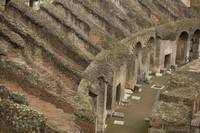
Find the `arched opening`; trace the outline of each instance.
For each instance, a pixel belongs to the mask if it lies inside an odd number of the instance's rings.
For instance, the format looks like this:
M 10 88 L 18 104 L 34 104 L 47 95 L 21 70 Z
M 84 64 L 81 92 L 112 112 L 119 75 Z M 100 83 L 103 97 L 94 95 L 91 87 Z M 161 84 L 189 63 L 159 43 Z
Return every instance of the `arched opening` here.
M 136 63 L 137 73 L 137 82 L 141 82 L 143 78 L 143 76 L 141 72 L 142 58 L 142 45 L 139 41 L 136 45 L 135 50 Z
M 6 0 L 6 6 L 10 1 L 11 0 Z
M 200 30 L 199 29 L 195 31 L 193 36 L 191 40 L 190 47 L 189 56 L 188 61 L 191 61 L 199 58 L 200 49 L 199 44 L 200 34 Z
M 31 8 L 32 6 L 33 8 L 34 3 L 36 0 L 30 0 L 29 4 Z
M 40 8 L 41 0 L 30 0 L 29 4 L 30 6 L 31 7 L 35 10 L 39 10 Z
M 116 104 L 119 105 L 121 100 L 121 83 L 117 85 L 119 86 L 116 87 Z
M 106 108 L 108 111 L 112 110 L 112 98 L 113 98 L 112 94 L 113 94 L 112 90 L 112 86 L 108 84 L 107 91 L 107 99 Z
M 154 72 L 154 68 L 156 67 L 156 60 L 157 48 L 155 40 L 152 36 L 149 40 L 147 46 L 148 44 L 148 48 L 150 52 L 150 56 L 149 60 L 150 58 L 149 65 L 149 70 L 153 72 Z
M 178 40 L 177 43 L 176 58 L 176 63 L 179 65 L 186 63 L 187 59 L 186 57 L 187 53 L 187 47 L 188 33 L 186 32 L 182 32 L 181 35 L 180 35 Z

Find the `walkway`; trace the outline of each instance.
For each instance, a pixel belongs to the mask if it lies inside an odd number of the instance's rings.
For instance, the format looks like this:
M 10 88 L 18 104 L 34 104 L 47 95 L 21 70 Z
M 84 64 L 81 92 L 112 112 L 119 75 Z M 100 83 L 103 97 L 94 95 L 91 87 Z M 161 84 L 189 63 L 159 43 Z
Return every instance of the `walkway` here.
M 125 117 L 120 119 L 121 118 L 117 118 L 111 117 L 107 119 L 107 123 L 108 125 L 106 129 L 105 133 L 147 133 L 147 122 L 145 122 L 145 118 L 148 117 L 151 111 L 152 105 L 158 92 L 159 91 L 150 87 L 154 84 L 164 85 L 166 89 L 169 79 L 170 76 L 164 76 L 162 77 L 154 77 L 154 82 L 151 84 L 142 84 L 142 92 L 138 93 L 133 93 L 132 95 L 141 97 L 141 100 L 137 101 L 138 100 L 131 100 L 131 102 L 129 106 L 122 106 L 118 107 L 116 111 L 119 112 L 123 112 L 125 115 Z M 118 120 L 125 121 L 124 125 L 122 126 L 113 124 L 114 120 Z

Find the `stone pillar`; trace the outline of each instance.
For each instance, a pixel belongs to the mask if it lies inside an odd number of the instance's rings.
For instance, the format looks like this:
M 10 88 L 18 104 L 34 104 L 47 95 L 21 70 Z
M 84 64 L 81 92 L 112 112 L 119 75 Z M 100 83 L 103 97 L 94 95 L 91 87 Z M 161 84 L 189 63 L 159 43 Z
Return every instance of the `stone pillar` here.
M 100 88 L 99 93 L 97 100 L 97 133 L 101 133 L 104 132 L 106 122 L 107 112 L 106 108 L 107 96 L 107 83 L 103 77 L 102 77 L 100 78 L 99 79 L 99 84 Z

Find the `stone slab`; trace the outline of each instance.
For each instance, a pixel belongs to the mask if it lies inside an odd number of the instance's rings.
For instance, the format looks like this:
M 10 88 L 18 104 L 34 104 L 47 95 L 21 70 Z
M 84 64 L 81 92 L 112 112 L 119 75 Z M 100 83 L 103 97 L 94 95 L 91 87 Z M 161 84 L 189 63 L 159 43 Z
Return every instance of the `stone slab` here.
M 124 118 L 124 113 L 120 112 L 115 112 L 113 115 L 113 117 L 122 118 Z
M 124 99 L 122 101 L 121 99 L 120 105 L 125 106 L 131 105 L 130 104 L 130 100 Z
M 130 94 L 124 94 L 124 99 L 128 99 L 129 96 L 130 98 Z
M 138 96 L 132 96 L 132 98 L 130 99 L 136 100 L 140 100 L 142 98 Z
M 133 93 L 132 90 L 128 89 L 125 89 L 125 94 L 132 94 Z
M 161 77 L 162 75 L 162 73 L 156 73 L 155 76 L 157 77 Z
M 161 90 L 166 86 L 159 85 L 156 85 L 156 84 L 151 87 L 151 88 Z
M 117 125 L 124 125 L 124 121 L 116 121 L 118 120 L 114 121 L 114 124 Z

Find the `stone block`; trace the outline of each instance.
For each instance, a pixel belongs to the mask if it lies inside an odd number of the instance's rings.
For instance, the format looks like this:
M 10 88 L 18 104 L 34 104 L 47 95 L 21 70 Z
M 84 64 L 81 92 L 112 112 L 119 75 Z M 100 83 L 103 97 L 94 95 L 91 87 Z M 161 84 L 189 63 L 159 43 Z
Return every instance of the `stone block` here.
M 167 70 L 167 68 L 163 68 L 159 71 L 161 72 L 159 73 L 166 74 Z
M 178 65 L 174 64 L 176 65 L 171 65 L 171 69 L 173 70 L 177 70 Z
M 136 84 L 134 87 L 134 92 L 136 92 L 137 93 L 142 91 L 142 85 L 140 84 Z
M 166 75 L 171 75 L 171 71 L 166 71 Z
M 150 76 L 147 76 L 144 82 L 148 84 L 151 84 L 153 82 L 152 78 L 154 77 Z
M 124 121 L 114 121 L 114 124 L 119 125 L 124 125 Z
M 126 99 L 122 99 L 124 100 L 121 100 L 120 105 L 125 106 L 131 105 L 130 104 L 130 100 Z
M 124 113 L 119 112 L 115 112 L 113 115 L 113 117 L 122 118 L 124 118 Z
M 155 76 L 157 77 L 161 77 L 162 75 L 162 73 L 156 73 Z

